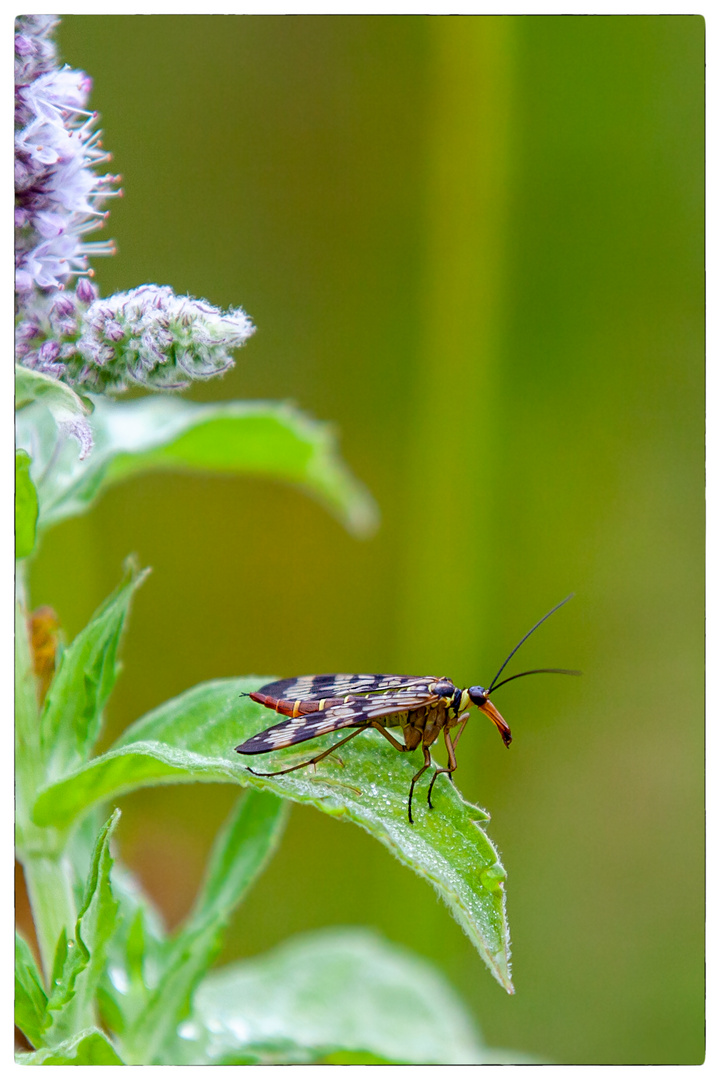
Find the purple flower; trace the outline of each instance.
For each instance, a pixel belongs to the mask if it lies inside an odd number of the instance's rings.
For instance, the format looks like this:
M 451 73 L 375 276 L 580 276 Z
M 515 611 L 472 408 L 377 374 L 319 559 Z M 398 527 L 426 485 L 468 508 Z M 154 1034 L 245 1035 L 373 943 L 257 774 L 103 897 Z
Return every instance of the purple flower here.
M 133 290 L 93 302 L 83 315 L 81 333 L 75 345 L 77 355 L 67 361 L 66 381 L 84 392 L 120 392 L 135 383 L 153 389 L 183 389 L 194 379 L 206 379 L 222 373 L 234 365 L 231 352 L 244 344 L 254 331 L 251 321 L 239 307 L 226 313 L 206 302 L 178 296 L 167 286 L 145 285 Z
M 55 47 L 50 35 L 58 21 L 55 16 L 43 15 L 27 15 L 19 17 L 16 21 L 15 50 L 15 85 L 20 86 L 33 80 L 52 68 L 55 64 Z
M 102 226 L 108 213 L 100 208 L 107 198 L 116 194 L 117 176 L 96 174 L 96 167 L 109 158 L 101 148 L 96 114 L 86 111 L 92 81 L 85 73 L 57 65 L 51 34 L 57 22 L 50 16 L 20 16 L 16 21 L 15 169 L 16 287 L 17 310 L 16 361 L 86 393 L 118 393 L 136 384 L 151 389 L 183 389 L 194 379 L 206 379 L 226 371 L 233 363 L 232 353 L 255 331 L 249 317 L 239 308 L 224 312 L 204 301 L 174 294 L 169 286 L 148 285 L 101 300 L 89 279 L 89 257 L 113 253 L 112 242 L 88 242 L 86 234 Z M 88 454 L 91 444 L 90 428 L 84 420 L 83 434 L 71 430 Z
M 116 194 L 117 176 L 96 174 L 96 166 L 109 159 L 100 146 L 97 116 L 86 109 L 92 80 L 83 72 L 57 66 L 55 48 L 50 36 L 57 20 L 48 16 L 21 16 L 16 20 L 15 171 L 16 197 L 16 282 L 20 308 L 26 305 L 33 290 L 65 289 L 74 277 L 89 273 L 89 257 L 113 253 L 113 244 L 87 242 L 85 235 L 102 225 L 106 214 L 100 209 L 107 197 Z
M 29 109 L 29 113 L 52 120 L 61 119 L 74 113 L 87 115 L 86 107 L 92 84 L 90 77 L 85 72 L 73 70 L 66 64 L 62 69 L 49 71 L 17 91 L 23 105 Z
M 178 390 L 187 387 L 193 379 L 206 379 L 227 371 L 233 364 L 232 351 L 242 346 L 255 330 L 249 318 L 239 307 L 225 313 L 206 302 L 185 296 L 177 297 L 169 286 L 147 285 L 100 300 L 88 280 L 81 279 L 75 293 L 34 296 L 16 330 L 16 357 L 24 365 L 61 379 L 83 393 L 119 393 L 134 385 L 163 390 Z

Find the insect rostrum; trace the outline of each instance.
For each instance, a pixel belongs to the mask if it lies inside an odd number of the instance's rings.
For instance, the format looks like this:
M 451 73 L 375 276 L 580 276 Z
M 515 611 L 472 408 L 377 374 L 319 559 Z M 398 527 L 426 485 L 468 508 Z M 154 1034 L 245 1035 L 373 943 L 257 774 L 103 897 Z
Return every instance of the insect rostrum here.
M 364 730 L 375 729 L 399 752 L 408 752 L 422 747 L 423 765 L 412 779 L 408 801 L 408 819 L 413 825 L 412 802 L 415 783 L 431 765 L 430 748 L 442 733 L 448 757 L 447 767 L 435 769 L 426 798 L 432 810 L 431 794 L 438 776 L 445 774 L 451 779 L 457 767 L 455 748 L 470 716 L 469 707 L 474 704 L 496 725 L 506 747 L 512 740 L 510 728 L 489 698 L 491 692 L 512 679 L 539 673 L 580 674 L 566 669 L 534 669 L 497 681 L 510 658 L 537 627 L 571 597 L 567 597 L 534 625 L 507 657 L 488 689 L 481 686 L 458 688 L 447 678 L 421 677 L 381 674 L 327 674 L 277 680 L 248 695 L 254 701 L 289 718 L 260 732 L 235 748 L 241 754 L 262 754 L 347 728 L 356 729 L 316 756 L 302 763 L 268 773 L 252 772 L 260 776 L 281 775 L 317 763 Z M 404 743 L 400 741 L 386 729 L 401 726 Z

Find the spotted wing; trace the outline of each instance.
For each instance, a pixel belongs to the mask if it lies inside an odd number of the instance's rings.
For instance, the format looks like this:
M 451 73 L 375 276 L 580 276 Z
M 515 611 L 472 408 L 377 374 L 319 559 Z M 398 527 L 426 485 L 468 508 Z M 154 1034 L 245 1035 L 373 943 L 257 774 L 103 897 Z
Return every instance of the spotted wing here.
M 236 748 L 237 752 L 245 754 L 258 754 L 300 743 L 344 728 L 369 726 L 373 719 L 400 713 L 426 705 L 435 704 L 439 699 L 433 694 L 401 690 L 370 697 L 352 697 L 326 709 L 278 723 L 252 737 Z
M 329 697 L 360 694 L 380 693 L 391 690 L 411 689 L 419 694 L 437 679 L 430 677 L 416 677 L 387 674 L 325 674 L 307 676 L 278 680 L 259 688 L 258 692 L 277 699 L 302 700 L 314 701 Z

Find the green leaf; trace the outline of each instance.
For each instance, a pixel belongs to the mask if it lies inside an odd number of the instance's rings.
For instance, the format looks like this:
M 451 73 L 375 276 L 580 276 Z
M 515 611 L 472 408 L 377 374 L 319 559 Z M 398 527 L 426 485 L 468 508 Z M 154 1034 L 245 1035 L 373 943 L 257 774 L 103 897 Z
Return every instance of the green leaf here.
M 326 1054 L 317 1061 L 318 1064 L 350 1065 L 355 1064 L 363 1065 L 384 1064 L 398 1064 L 368 1051 L 337 1050 Z
M 15 378 L 16 409 L 20 410 L 18 417 L 18 434 L 22 445 L 32 447 L 34 440 L 24 441 L 20 435 L 32 413 L 47 409 L 54 422 L 52 435 L 53 447 L 57 439 L 57 429 L 64 434 L 73 436 L 80 444 L 80 453 L 83 458 L 89 454 L 93 444 L 92 433 L 86 417 L 93 411 L 93 405 L 88 399 L 80 396 L 67 385 L 45 374 L 16 365 Z M 73 450 L 73 458 L 77 460 L 77 449 Z
M 22 409 L 33 401 L 41 401 L 57 415 L 85 416 L 91 412 L 93 407 L 87 398 L 82 398 L 66 384 L 38 371 L 15 365 L 15 385 L 16 409 Z
M 42 984 L 42 980 L 30 948 L 22 936 L 16 933 L 15 968 L 15 1023 L 33 1046 L 42 1045 L 44 1032 L 49 1024 L 49 1017 L 47 1011 L 47 996 Z
M 441 777 L 434 791 L 435 810 L 428 810 L 422 785 L 416 793 L 416 825 L 408 824 L 407 799 L 411 779 L 418 767 L 413 755 L 399 755 L 375 732 L 360 732 L 351 744 L 310 769 L 268 779 L 251 774 L 233 748 L 271 723 L 272 715 L 240 694 L 256 688 L 268 679 L 248 678 L 204 683 L 168 702 L 132 725 L 108 752 L 41 792 L 32 812 L 37 825 L 68 825 L 95 803 L 143 786 L 183 782 L 234 782 L 267 790 L 361 826 L 437 889 L 500 983 L 513 993 L 509 970 L 509 938 L 505 912 L 505 873 L 495 849 L 480 825 L 489 815 L 464 800 L 454 786 Z M 313 742 L 313 751 L 301 746 L 270 754 L 252 763 L 266 771 L 301 762 L 337 739 L 332 735 Z
M 22 1065 L 121 1065 L 125 1064 L 106 1035 L 96 1028 L 89 1028 L 52 1047 L 38 1050 L 32 1053 L 18 1053 L 15 1060 Z
M 198 1060 L 231 1060 L 234 1053 L 247 1053 L 264 1042 L 286 1040 L 295 1053 L 303 1046 L 314 1060 L 362 1063 L 374 1059 L 387 1062 L 425 1064 L 473 1064 L 485 1061 L 485 1048 L 461 1000 L 442 976 L 426 961 L 367 930 L 338 928 L 299 936 L 252 961 L 233 964 L 211 973 L 198 988 L 192 1020 L 181 1028 L 181 1034 Z
M 38 512 L 38 496 L 34 485 L 30 477 L 30 468 L 31 460 L 29 454 L 23 450 L 17 450 L 16 455 L 15 500 L 16 515 L 15 520 L 15 536 L 16 558 L 20 559 L 28 556 L 34 549 L 36 537 L 36 527 Z
M 68 942 L 63 950 L 61 936 L 48 1009 L 56 1014 L 52 1034 L 63 1036 L 68 1034 L 76 1017 L 82 1017 L 90 1008 L 96 987 L 102 973 L 107 945 L 115 926 L 118 905 L 111 888 L 110 874 L 113 861 L 109 848 L 110 838 L 120 817 L 120 810 L 115 810 L 98 834 L 81 905 L 76 923 L 74 940 Z
M 113 868 L 113 893 L 119 905 L 118 923 L 108 945 L 105 969 L 98 990 L 98 998 L 101 1014 L 109 1029 L 122 1036 L 135 1025 L 146 1009 L 150 992 L 159 982 L 167 940 L 159 915 L 133 875 L 117 861 Z
M 155 1061 L 161 1047 L 176 1031 L 178 1024 L 188 1013 L 193 990 L 210 965 L 219 948 L 221 932 L 233 912 L 276 849 L 285 824 L 287 805 L 272 793 L 250 790 L 240 799 L 217 838 L 210 858 L 207 876 L 193 909 L 174 937 L 164 958 L 158 984 L 134 1030 L 126 1034 L 126 1045 L 133 1047 L 132 1057 L 145 1063 Z
M 130 559 L 126 565 L 125 579 L 95 613 L 90 622 L 64 651 L 57 671 L 47 693 L 41 718 L 41 739 L 55 775 L 60 775 L 86 759 L 99 734 L 103 709 L 114 685 L 118 673 L 117 652 L 132 596 L 149 571 L 139 572 Z
M 55 950 L 50 981 L 50 986 L 53 988 L 59 987 L 63 978 L 63 974 L 68 957 L 68 941 L 66 928 L 63 927 L 58 938 Z
M 352 476 L 338 456 L 331 428 L 311 419 L 290 405 L 279 403 L 240 403 L 198 404 L 174 398 L 154 396 L 130 402 L 119 403 L 97 398 L 92 423 L 96 449 L 84 462 L 69 453 L 55 461 L 47 490 L 41 490 L 41 528 L 87 510 L 101 492 L 136 473 L 161 470 L 257 475 L 293 483 L 321 500 L 350 530 L 358 534 L 370 533 L 377 523 L 376 507 L 367 492 Z M 35 418 L 29 415 L 19 426 L 21 445 L 30 446 Z M 47 457 L 55 451 L 46 438 L 43 451 Z

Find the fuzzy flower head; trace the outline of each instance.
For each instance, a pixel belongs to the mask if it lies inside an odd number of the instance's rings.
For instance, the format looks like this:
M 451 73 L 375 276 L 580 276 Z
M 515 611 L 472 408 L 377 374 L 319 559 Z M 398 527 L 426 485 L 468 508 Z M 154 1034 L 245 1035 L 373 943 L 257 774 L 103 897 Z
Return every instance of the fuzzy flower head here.
M 20 86 L 30 82 L 56 65 L 55 45 L 50 36 L 58 21 L 56 17 L 48 15 L 26 15 L 18 18 L 16 22 L 15 47 L 15 85 Z
M 100 209 L 106 198 L 116 193 L 117 176 L 96 174 L 97 165 L 110 159 L 101 149 L 99 130 L 95 130 L 97 115 L 86 110 L 92 82 L 84 72 L 57 66 L 55 50 L 51 35 L 57 21 L 50 16 L 18 16 L 15 37 L 15 180 L 16 288 L 21 309 L 28 302 L 33 291 L 65 288 L 73 277 L 89 273 L 88 257 L 113 253 L 112 244 L 87 242 L 86 234 L 102 226 L 107 214 Z
M 233 364 L 232 351 L 240 347 L 255 330 L 249 318 L 239 307 L 226 313 L 204 301 L 177 295 L 168 286 L 147 285 L 99 300 L 90 284 L 81 280 L 74 295 L 65 292 L 43 302 L 18 326 L 16 341 L 22 364 L 62 380 L 83 393 L 118 393 L 134 385 L 163 390 L 185 389 L 194 379 L 208 379 L 229 369 Z
M 227 371 L 233 364 L 232 352 L 243 344 L 255 329 L 240 307 L 224 312 L 204 301 L 174 294 L 170 287 L 149 284 L 102 300 L 90 280 L 89 257 L 113 252 L 112 244 L 87 242 L 86 234 L 102 225 L 107 214 L 99 208 L 116 190 L 117 177 L 97 174 L 96 167 L 109 158 L 101 149 L 96 114 L 86 111 L 92 80 L 83 72 L 58 66 L 52 34 L 58 20 L 50 16 L 20 15 L 15 22 L 15 117 L 16 363 L 43 376 L 36 385 L 55 379 L 83 394 L 116 394 L 136 385 L 152 390 L 181 390 L 197 379 L 207 379 Z M 70 417 L 56 415 L 60 431 L 79 440 L 83 458 L 93 449 L 91 427 L 81 410 Z

